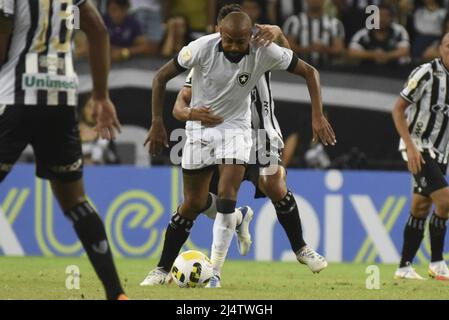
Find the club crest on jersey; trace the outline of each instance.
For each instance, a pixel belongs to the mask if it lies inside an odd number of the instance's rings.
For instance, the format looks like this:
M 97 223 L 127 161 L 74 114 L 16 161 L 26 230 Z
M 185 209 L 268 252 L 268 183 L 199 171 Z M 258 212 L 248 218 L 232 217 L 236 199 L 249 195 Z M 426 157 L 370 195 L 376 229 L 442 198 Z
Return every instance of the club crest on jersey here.
M 237 81 L 239 85 L 243 87 L 244 86 L 248 83 L 251 77 L 252 76 L 248 73 L 244 72 L 245 73 L 240 73 L 237 77 Z

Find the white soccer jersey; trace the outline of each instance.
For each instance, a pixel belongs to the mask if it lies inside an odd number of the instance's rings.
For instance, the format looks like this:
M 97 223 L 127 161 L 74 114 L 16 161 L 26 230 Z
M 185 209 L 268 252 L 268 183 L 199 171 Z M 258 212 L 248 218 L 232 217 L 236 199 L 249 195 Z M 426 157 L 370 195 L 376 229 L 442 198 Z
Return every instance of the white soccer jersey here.
M 6 62 L 2 65 L 0 72 L 0 104 L 53 105 L 77 105 L 77 97 L 78 79 L 73 67 L 71 42 L 73 33 L 72 25 L 75 9 L 87 0 L 0 0 L 0 14 L 13 16 L 14 22 L 12 35 L 7 54 Z
M 187 69 L 193 69 L 192 92 L 191 107 L 210 106 L 215 114 L 224 118 L 227 124 L 234 123 L 237 127 L 245 129 L 251 128 L 251 112 L 250 107 L 251 103 L 250 92 L 268 70 L 286 70 L 295 65 L 296 57 L 290 49 L 282 48 L 274 43 L 267 47 L 261 47 L 251 46 L 246 55 L 237 63 L 230 62 L 224 54 L 221 44 L 221 36 L 218 33 L 202 37 L 192 42 L 181 50 L 176 60 L 180 67 Z M 192 129 L 192 123 L 188 122 L 186 128 Z

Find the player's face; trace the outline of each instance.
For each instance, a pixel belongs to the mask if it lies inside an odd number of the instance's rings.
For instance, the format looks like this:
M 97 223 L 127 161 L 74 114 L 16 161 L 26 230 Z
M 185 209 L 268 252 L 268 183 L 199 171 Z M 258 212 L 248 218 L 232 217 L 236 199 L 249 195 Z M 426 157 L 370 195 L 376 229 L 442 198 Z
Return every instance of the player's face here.
M 233 57 L 237 57 L 243 54 L 248 50 L 251 37 L 251 30 L 242 31 L 236 32 L 229 31 L 225 29 L 220 28 L 223 50 L 228 54 Z
M 439 48 L 440 54 L 445 66 L 448 68 L 449 66 L 449 34 L 446 34 L 442 41 L 442 42 Z

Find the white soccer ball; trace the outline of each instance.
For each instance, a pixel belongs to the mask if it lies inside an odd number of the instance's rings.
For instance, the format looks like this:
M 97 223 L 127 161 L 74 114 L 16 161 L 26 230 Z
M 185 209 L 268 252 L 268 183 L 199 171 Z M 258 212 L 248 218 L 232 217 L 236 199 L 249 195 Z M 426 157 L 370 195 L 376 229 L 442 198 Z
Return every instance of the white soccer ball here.
M 208 257 L 201 252 L 194 250 L 190 250 L 182 253 L 176 258 L 171 271 L 173 280 L 179 287 L 186 288 L 201 287 L 205 286 L 213 275 L 213 269 L 212 264 Z

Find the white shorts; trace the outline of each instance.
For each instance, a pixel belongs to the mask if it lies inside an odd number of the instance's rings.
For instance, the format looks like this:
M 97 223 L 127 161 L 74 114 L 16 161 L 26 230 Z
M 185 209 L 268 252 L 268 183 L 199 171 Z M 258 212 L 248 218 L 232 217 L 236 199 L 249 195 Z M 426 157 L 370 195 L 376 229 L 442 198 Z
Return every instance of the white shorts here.
M 252 143 L 251 129 L 236 128 L 225 124 L 212 128 L 186 130 L 187 140 L 183 149 L 182 162 L 182 169 L 195 170 L 204 168 L 208 166 L 227 163 L 245 164 L 249 161 Z

